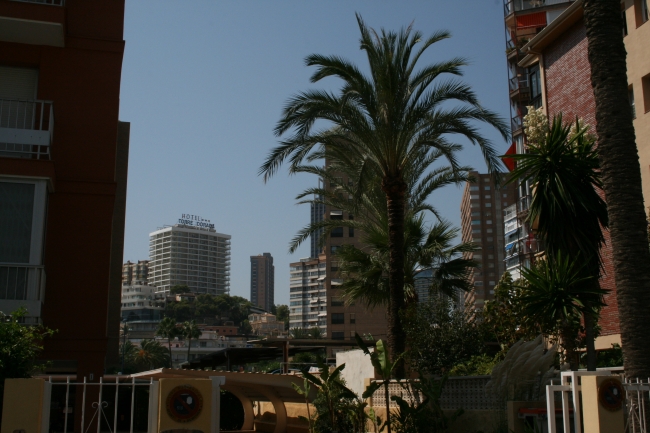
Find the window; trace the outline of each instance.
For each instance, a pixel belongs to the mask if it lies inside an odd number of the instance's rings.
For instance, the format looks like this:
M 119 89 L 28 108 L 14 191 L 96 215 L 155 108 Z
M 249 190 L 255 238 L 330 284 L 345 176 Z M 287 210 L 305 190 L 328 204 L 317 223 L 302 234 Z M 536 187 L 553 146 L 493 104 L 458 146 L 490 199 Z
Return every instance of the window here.
M 487 200 L 491 199 L 491 195 L 486 195 L 483 197 Z
M 635 0 L 634 3 L 635 18 L 636 22 L 636 27 L 640 26 L 649 20 L 648 4 L 648 0 Z
M 480 225 L 481 221 L 480 223 L 480 220 L 472 220 L 471 224 L 474 225 Z
M 474 284 L 476 286 L 483 286 L 483 281 L 475 281 Z
M 539 63 L 529 68 L 528 72 L 529 76 L 529 86 L 531 94 L 532 105 L 536 108 L 541 107 L 541 88 L 540 69 Z
M 202 342 L 198 343 L 201 345 L 199 347 L 203 348 L 207 347 L 207 342 Z
M 493 237 L 487 237 L 487 241 L 489 242 L 493 241 Z M 489 257 L 492 258 L 494 257 Z
M 350 313 L 350 317 L 349 322 L 351 324 L 355 324 L 356 322 L 356 317 L 355 313 Z
M 496 282 L 495 284 L 495 281 L 489 281 L 489 285 L 491 286 L 495 286 Z
M 487 222 L 486 223 L 491 225 L 492 224 L 492 220 L 487 220 Z
M 470 199 L 474 200 L 474 199 L 478 200 L 479 199 L 479 195 L 470 195 Z
M 331 335 L 332 340 L 344 340 L 344 332 L 332 332 Z
M 481 212 L 472 212 L 471 215 L 474 216 L 481 216 Z
M 477 186 L 470 186 L 469 190 L 472 191 L 478 191 L 479 189 L 479 187 Z
M 621 15 L 622 27 L 623 37 L 627 36 L 628 34 L 628 30 L 626 17 L 625 4 L 624 2 L 621 2 Z
M 337 227 L 333 229 L 332 229 L 330 233 L 330 236 L 334 238 L 335 237 L 343 237 L 343 227 Z
M 350 237 L 354 237 L 354 229 L 353 227 L 349 227 L 349 231 L 348 236 Z M 354 219 L 353 215 L 349 215 L 349 220 L 353 220 Z
M 492 233 L 493 231 L 493 229 L 489 228 L 485 231 L 488 233 Z
M 331 318 L 331 324 L 344 324 L 344 313 L 332 313 Z
M 503 198 L 507 198 L 508 194 L 506 193 L 504 193 L 503 196 Z
M 636 113 L 634 95 L 633 86 L 629 86 L 628 91 L 628 97 L 631 108 L 632 114 L 633 119 L 636 119 Z
M 332 297 L 331 300 L 331 306 L 333 307 L 337 307 L 344 306 L 344 301 L 340 298 Z
M 492 205 L 492 203 L 485 203 L 485 207 L 491 207 Z
M 646 113 L 650 112 L 650 73 L 642 78 L 642 87 L 644 107 L 644 112 Z
M 330 250 L 332 254 L 336 254 L 338 250 L 339 250 L 341 246 L 331 246 Z
M 26 180 L 15 181 L 7 179 L 0 179 L 0 240 L 0 262 L 42 265 L 42 256 L 47 195 L 46 181 L 36 180 L 32 181 Z
M 484 190 L 489 190 L 492 188 L 490 186 L 486 186 L 485 185 Z

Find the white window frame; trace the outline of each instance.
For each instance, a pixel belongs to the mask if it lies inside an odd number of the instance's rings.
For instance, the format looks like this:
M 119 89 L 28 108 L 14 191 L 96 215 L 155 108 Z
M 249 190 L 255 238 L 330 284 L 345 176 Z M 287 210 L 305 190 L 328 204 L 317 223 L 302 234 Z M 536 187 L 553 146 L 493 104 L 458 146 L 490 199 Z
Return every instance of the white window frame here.
M 0 176 L 0 182 L 11 183 L 31 184 L 35 185 L 34 194 L 34 202 L 32 222 L 30 252 L 29 263 L 10 262 L 6 264 L 26 264 L 34 266 L 39 266 L 43 264 L 43 253 L 45 238 L 45 227 L 48 193 L 47 180 L 43 179 L 39 179 L 18 177 L 10 177 Z

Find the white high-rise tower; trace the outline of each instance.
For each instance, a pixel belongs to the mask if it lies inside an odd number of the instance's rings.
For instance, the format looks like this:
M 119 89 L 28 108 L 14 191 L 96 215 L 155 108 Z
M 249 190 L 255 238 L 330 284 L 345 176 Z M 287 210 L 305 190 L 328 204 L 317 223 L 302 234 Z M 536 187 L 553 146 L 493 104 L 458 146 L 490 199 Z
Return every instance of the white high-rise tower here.
M 187 285 L 193 293 L 204 293 L 216 295 L 229 293 L 230 287 L 230 253 L 231 235 L 217 233 L 210 221 L 197 216 L 184 214 L 177 224 L 160 229 L 150 233 L 150 243 L 149 284 L 157 287 L 156 293 L 167 292 L 176 285 Z

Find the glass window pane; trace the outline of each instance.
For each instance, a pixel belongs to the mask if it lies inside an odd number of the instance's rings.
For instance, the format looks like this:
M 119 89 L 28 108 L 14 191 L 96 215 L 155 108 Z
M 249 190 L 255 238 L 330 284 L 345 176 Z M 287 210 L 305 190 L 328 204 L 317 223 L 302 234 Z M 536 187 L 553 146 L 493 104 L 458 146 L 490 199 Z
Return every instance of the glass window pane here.
M 0 239 L 4 240 L 0 244 L 0 262 L 17 263 L 29 263 L 35 188 L 35 184 L 21 183 L 0 182 Z

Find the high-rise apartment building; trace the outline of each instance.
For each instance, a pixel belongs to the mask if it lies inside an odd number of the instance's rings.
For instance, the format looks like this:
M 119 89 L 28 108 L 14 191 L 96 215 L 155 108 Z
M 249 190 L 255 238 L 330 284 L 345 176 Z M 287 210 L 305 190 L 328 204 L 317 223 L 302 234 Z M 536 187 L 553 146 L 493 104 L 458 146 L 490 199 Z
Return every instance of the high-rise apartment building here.
M 323 231 L 323 228 L 313 233 L 310 237 L 310 258 L 317 258 L 321 254 L 322 248 L 320 244 L 321 239 Z M 325 213 L 325 205 L 322 203 L 311 203 L 311 223 L 317 223 L 323 221 Z
M 78 1 L 0 0 L 0 310 L 8 314 L 22 306 L 27 308 L 27 323 L 42 323 L 58 332 L 44 340 L 41 358 L 49 363 L 48 371 L 99 377 L 108 365 L 118 365 L 120 297 L 129 139 L 129 124 L 118 121 L 121 71 L 125 42 L 123 38 L 124 1 Z M 74 267 L 74 279 L 69 269 L 72 263 Z
M 251 303 L 270 312 L 274 304 L 274 271 L 273 258 L 270 253 L 265 253 L 255 256 L 250 256 L 251 270 L 250 297 Z
M 477 249 L 470 257 L 480 264 L 480 268 L 474 270 L 470 276 L 470 280 L 474 288 L 472 292 L 466 294 L 465 299 L 479 308 L 494 295 L 494 287 L 505 270 L 504 235 L 504 208 L 516 202 L 516 188 L 513 184 L 503 185 L 496 189 L 492 174 L 480 174 L 476 172 L 470 172 L 475 182 L 467 182 L 464 189 L 461 205 L 461 232 L 463 242 L 473 242 Z
M 306 258 L 294 263 L 290 263 L 290 294 L 289 317 L 289 328 L 306 328 L 319 327 L 324 335 L 327 331 L 327 295 L 325 286 L 326 268 L 325 256 L 321 254 L 318 258 Z
M 376 339 L 386 339 L 387 333 L 387 310 L 385 306 L 378 306 L 372 309 L 360 302 L 350 305 L 345 305 L 341 288 L 343 280 L 340 274 L 336 253 L 342 245 L 353 245 L 362 249 L 361 234 L 351 228 L 340 227 L 331 231 L 325 242 L 325 247 L 323 252 L 325 265 L 324 285 L 326 289 L 327 305 L 326 314 L 327 324 L 327 337 L 333 339 L 347 340 L 354 339 L 355 332 L 361 335 L 371 335 Z M 334 220 L 353 219 L 354 215 L 326 205 L 324 218 Z M 335 189 L 338 183 L 351 181 L 343 175 L 334 182 L 329 182 L 325 187 L 329 189 Z M 331 348 L 328 351 L 329 356 L 334 356 L 336 352 L 343 349 Z M 320 262 L 324 261 L 319 257 Z
M 205 224 L 198 225 L 187 219 L 181 219 L 179 224 L 163 228 L 150 233 L 149 284 L 157 287 L 157 293 L 169 293 L 170 289 L 177 285 L 187 285 L 192 292 L 216 295 L 229 293 L 230 287 L 230 252 L 231 236 L 216 232 L 213 225 Z
M 149 268 L 149 260 L 139 260 L 135 263 L 128 261 L 123 264 L 122 271 L 122 284 L 125 285 L 140 284 L 148 282 Z
M 591 84 L 586 31 L 583 19 L 582 2 L 557 1 L 551 6 L 526 1 L 524 8 L 506 10 L 506 27 L 511 34 L 518 34 L 530 15 L 541 17 L 546 12 L 547 19 L 543 26 L 538 26 L 533 31 L 525 29 L 529 34 L 527 39 L 520 39 L 517 50 L 509 55 L 510 70 L 517 72 L 519 79 L 514 83 L 511 76 L 511 100 L 515 99 L 521 94 L 521 105 L 531 105 L 542 110 L 550 119 L 561 112 L 566 120 L 581 118 L 595 134 L 596 125 L 594 96 Z M 634 117 L 634 125 L 640 162 L 643 191 L 646 207 L 650 199 L 650 66 L 647 60 L 650 56 L 650 34 L 648 0 L 623 0 L 621 4 L 622 29 L 627 57 L 628 96 Z M 606 306 L 601 309 L 599 324 L 601 331 L 596 341 L 596 349 L 609 349 L 612 343 L 620 343 L 620 329 L 609 231 L 604 231 L 605 244 L 601 250 L 603 263 L 600 287 L 609 291 L 604 297 Z M 520 188 L 520 200 L 517 207 L 509 210 L 514 217 L 510 222 L 525 228 L 531 185 L 525 185 Z M 514 240 L 525 259 L 530 258 L 530 254 L 543 248 L 535 242 L 533 234 L 524 235 Z M 513 123 L 513 134 L 516 139 L 509 153 L 525 153 L 526 140 L 522 126 L 516 131 Z M 520 124 L 525 112 L 521 112 L 516 124 Z M 525 260 L 520 264 L 527 265 Z

